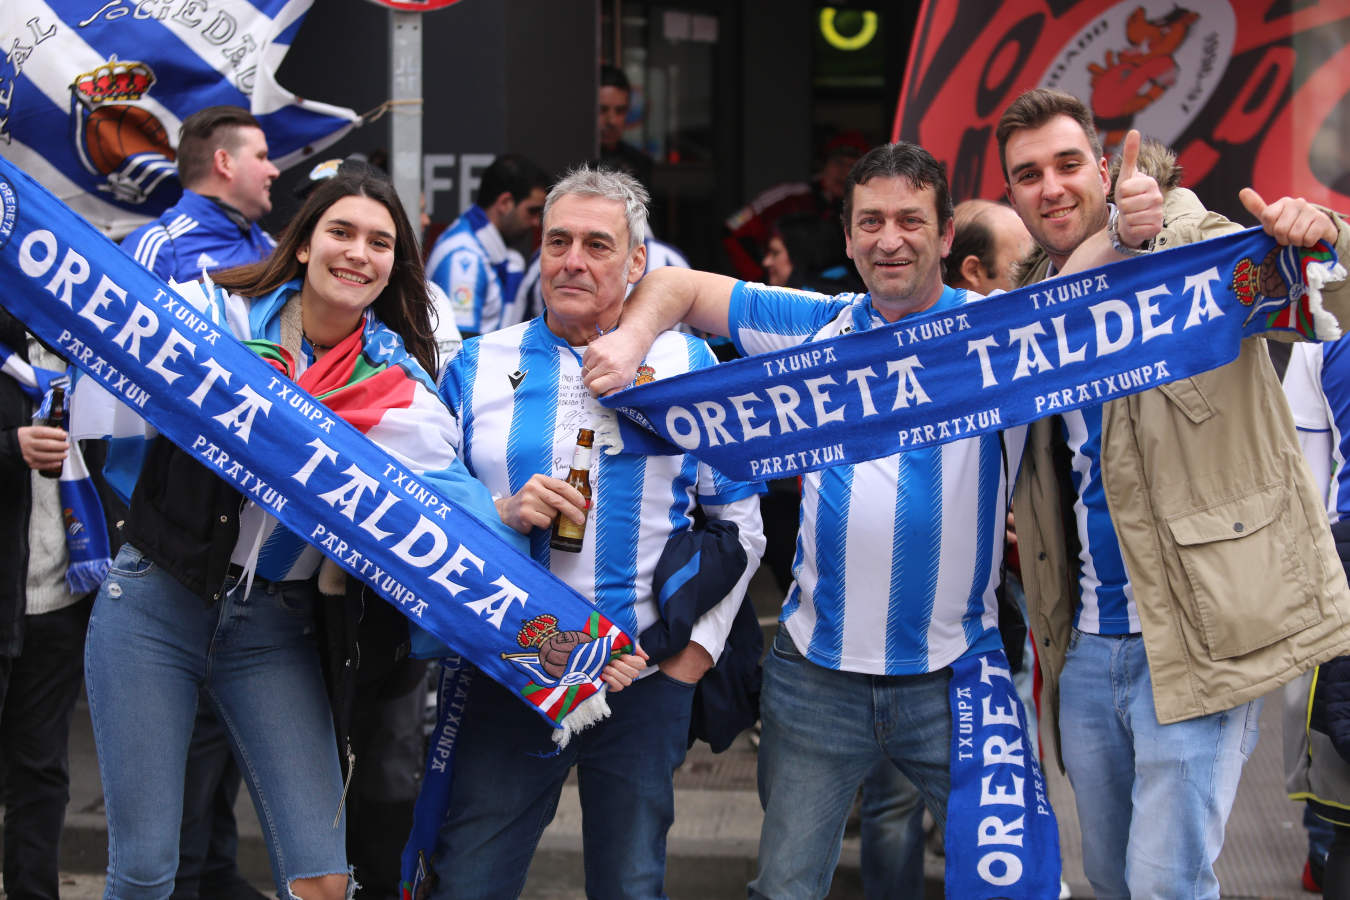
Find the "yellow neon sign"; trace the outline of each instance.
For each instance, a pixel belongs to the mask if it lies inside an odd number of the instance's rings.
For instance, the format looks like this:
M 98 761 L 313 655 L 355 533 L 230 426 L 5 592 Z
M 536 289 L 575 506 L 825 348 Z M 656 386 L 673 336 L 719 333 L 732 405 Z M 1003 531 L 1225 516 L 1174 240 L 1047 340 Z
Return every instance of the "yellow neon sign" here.
M 831 46 L 844 51 L 854 51 L 863 48 L 875 38 L 878 28 L 878 14 L 872 10 L 862 10 L 862 25 L 858 32 L 851 36 L 845 36 L 838 31 L 836 24 L 837 9 L 833 7 L 826 7 L 821 9 L 819 17 L 819 26 L 821 34 Z

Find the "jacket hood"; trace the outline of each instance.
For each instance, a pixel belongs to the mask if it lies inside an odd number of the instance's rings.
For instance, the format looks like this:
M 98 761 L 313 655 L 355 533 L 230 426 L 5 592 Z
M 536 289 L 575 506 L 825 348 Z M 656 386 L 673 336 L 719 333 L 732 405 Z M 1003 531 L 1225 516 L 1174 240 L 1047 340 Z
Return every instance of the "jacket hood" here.
M 1177 164 L 1175 155 L 1172 150 L 1159 142 L 1150 139 L 1142 142 L 1138 160 L 1138 170 L 1153 177 L 1165 194 L 1181 184 L 1182 168 Z M 1108 199 L 1114 203 L 1115 184 L 1120 170 L 1121 160 L 1118 154 L 1109 163 L 1109 173 L 1112 186 Z

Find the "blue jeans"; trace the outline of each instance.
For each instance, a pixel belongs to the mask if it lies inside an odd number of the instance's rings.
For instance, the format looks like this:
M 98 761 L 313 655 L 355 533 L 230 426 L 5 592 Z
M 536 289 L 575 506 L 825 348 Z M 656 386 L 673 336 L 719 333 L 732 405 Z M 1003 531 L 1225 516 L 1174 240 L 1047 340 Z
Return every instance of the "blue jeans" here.
M 765 813 L 761 834 L 758 875 L 748 888 L 751 898 L 822 898 L 827 894 L 839 856 L 844 827 L 852 800 L 868 773 L 888 758 L 918 790 L 940 827 L 944 827 L 950 783 L 951 714 L 948 695 L 949 669 L 917 676 L 876 676 L 825 669 L 803 658 L 784 629 L 780 629 L 765 662 L 761 703 L 762 733 L 758 764 L 759 794 Z
M 1326 860 L 1335 835 L 1334 826 L 1316 815 L 1309 806 L 1305 805 L 1302 819 L 1302 823 L 1308 835 L 1308 857 L 1310 861 L 1316 859 L 1318 866 L 1323 866 Z
M 317 596 L 310 583 L 256 583 L 246 598 L 242 588 L 209 607 L 129 544 L 122 547 L 95 601 L 86 644 L 87 689 L 104 790 L 109 839 L 107 897 L 122 900 L 169 897 L 174 887 L 187 752 L 200 688 L 216 707 L 252 795 L 269 849 L 278 893 L 286 897 L 291 880 L 346 872 L 343 820 L 334 822 L 343 788 L 336 743 L 315 641 L 314 606 Z
M 862 785 L 860 866 L 864 893 L 866 898 L 920 898 L 924 892 L 924 853 L 923 802 L 917 789 L 888 758 L 876 766 L 867 776 Z
M 243 780 L 234 757 L 228 734 L 207 696 L 199 695 L 197 712 L 186 760 L 183 815 L 180 828 L 179 857 L 173 900 L 196 900 L 210 898 L 247 898 L 255 895 L 237 868 L 238 831 L 233 809 Z
M 674 818 L 673 773 L 685 758 L 694 687 L 657 672 L 608 697 L 611 716 L 573 737 L 568 746 L 557 753 L 548 724 L 517 697 L 486 676 L 475 675 L 454 756 L 450 806 L 440 836 L 434 867 L 439 881 L 433 895 L 438 900 L 497 900 L 519 896 L 540 836 L 553 817 L 568 771 L 576 765 L 583 820 L 583 850 L 587 898 L 664 899 L 666 835 Z
M 1218 898 L 1219 886 L 1213 870 L 1244 763 L 1257 745 L 1260 699 L 1220 712 L 1167 725 L 1158 724 L 1143 637 L 1107 637 L 1073 631 L 1060 681 L 1060 743 L 1067 772 L 1073 787 L 1081 826 L 1084 870 L 1099 900 L 1134 897 Z
M 1038 719 L 1034 693 L 1034 675 L 1037 664 L 1030 629 L 1024 641 L 1021 670 L 1013 674 L 1014 686 L 1023 706 L 1026 722 L 1027 744 L 1039 758 L 1040 748 L 1038 736 Z M 1020 580 L 1011 570 L 1006 573 L 1005 587 L 1009 595 L 1017 604 L 1025 623 L 1030 621 L 1025 591 Z

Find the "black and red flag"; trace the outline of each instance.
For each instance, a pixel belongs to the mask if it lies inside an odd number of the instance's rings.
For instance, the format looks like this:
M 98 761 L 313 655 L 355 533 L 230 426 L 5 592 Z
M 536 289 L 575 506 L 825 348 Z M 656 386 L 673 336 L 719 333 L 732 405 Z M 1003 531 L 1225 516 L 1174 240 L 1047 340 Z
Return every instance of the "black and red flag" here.
M 1281 0 L 1039 0 L 994 5 L 981 0 L 925 0 L 917 22 L 892 137 L 918 142 L 947 165 L 955 199 L 1000 197 L 1004 187 L 993 131 L 1003 110 L 1020 92 L 1036 86 L 1060 88 L 1090 104 L 1108 154 L 1132 126 L 1174 148 L 1183 168 L 1183 181 L 1212 209 L 1239 216 L 1238 189 L 1250 185 L 1265 197 L 1292 195 L 1350 212 L 1350 2 L 1338 0 L 1304 3 Z

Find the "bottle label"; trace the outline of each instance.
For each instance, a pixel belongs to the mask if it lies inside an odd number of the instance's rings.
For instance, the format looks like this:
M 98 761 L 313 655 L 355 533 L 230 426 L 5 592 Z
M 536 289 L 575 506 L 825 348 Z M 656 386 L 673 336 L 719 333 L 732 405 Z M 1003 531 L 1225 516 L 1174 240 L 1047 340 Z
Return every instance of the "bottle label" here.
M 573 461 L 571 468 L 579 470 L 589 470 L 591 463 L 591 448 L 577 446 L 574 451 Z
M 586 528 L 585 524 L 579 525 L 565 516 L 560 516 L 557 524 L 556 533 L 559 538 L 573 539 L 579 541 L 584 539 Z

